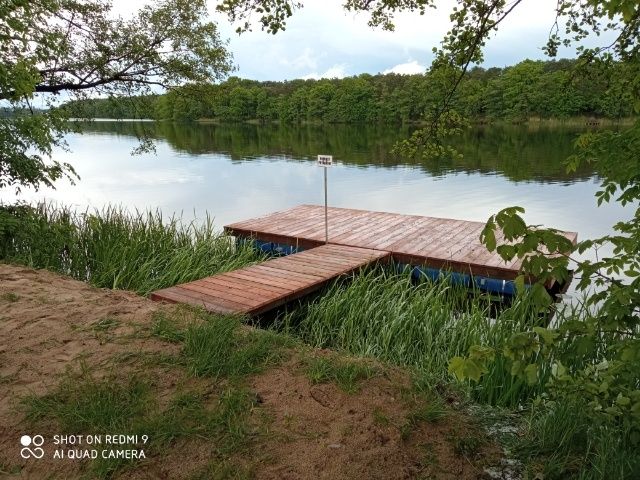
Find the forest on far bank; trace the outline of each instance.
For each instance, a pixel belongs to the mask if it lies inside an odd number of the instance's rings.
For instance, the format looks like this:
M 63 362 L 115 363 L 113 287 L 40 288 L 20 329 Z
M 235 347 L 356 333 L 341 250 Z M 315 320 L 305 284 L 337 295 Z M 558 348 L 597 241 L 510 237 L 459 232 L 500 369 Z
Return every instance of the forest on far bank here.
M 99 99 L 85 99 L 70 102 L 62 106 L 74 118 L 147 118 L 182 122 L 208 119 L 224 122 L 242 122 L 246 121 L 294 123 L 313 122 L 336 123 L 417 123 L 439 109 L 447 92 L 448 79 L 441 72 L 413 75 L 385 74 L 372 75 L 366 74 L 340 79 L 303 79 L 288 81 L 256 81 L 232 77 L 219 84 L 189 84 L 161 95 Z M 602 69 L 595 65 L 575 76 L 576 60 L 563 59 L 550 61 L 525 60 L 513 66 L 502 68 L 475 67 L 466 73 L 453 100 L 454 110 L 475 121 L 525 121 L 533 117 L 559 119 L 581 116 L 616 119 L 633 116 L 633 105 L 628 85 L 632 78 L 625 65 L 618 62 L 613 69 Z

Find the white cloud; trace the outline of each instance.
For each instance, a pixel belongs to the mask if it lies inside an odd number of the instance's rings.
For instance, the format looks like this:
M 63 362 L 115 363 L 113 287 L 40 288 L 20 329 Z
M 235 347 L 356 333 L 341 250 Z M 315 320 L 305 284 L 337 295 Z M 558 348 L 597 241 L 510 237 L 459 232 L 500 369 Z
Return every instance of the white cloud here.
M 398 64 L 391 68 L 383 71 L 384 74 L 394 73 L 397 74 L 407 75 L 424 73 L 426 70 L 426 66 L 419 64 L 416 60 L 412 60 L 405 63 Z
M 288 21 L 286 30 L 274 35 L 262 31 L 253 14 L 254 30 L 238 36 L 235 32 L 237 25 L 230 25 L 227 17 L 215 11 L 216 1 L 208 0 L 212 19 L 218 22 L 222 38 L 230 40 L 229 48 L 239 69 L 235 74 L 241 77 L 262 80 L 281 80 L 299 78 L 306 73 L 309 78 L 344 76 L 344 69 L 332 70 L 337 66 L 348 65 L 349 74 L 375 73 L 387 70 L 399 73 L 416 73 L 418 66 L 429 65 L 433 57 L 431 48 L 438 45 L 451 26 L 449 15 L 458 0 L 437 0 L 438 9 L 428 8 L 424 16 L 405 11 L 397 14 L 395 21 L 396 29 L 393 33 L 367 26 L 368 14 L 347 12 L 343 7 L 344 0 L 306 0 L 302 9 L 296 11 Z M 546 43 L 550 28 L 554 23 L 557 0 L 537 0 L 520 4 L 487 43 L 485 49 L 485 67 L 511 65 L 527 58 L 545 58 L 540 47 Z M 152 0 L 114 0 L 114 12 L 125 15 Z M 592 45 L 610 43 L 606 34 L 599 39 L 582 43 Z M 574 56 L 573 49 L 563 49 L 560 56 Z
M 336 64 L 328 69 L 323 73 L 318 73 L 316 72 L 310 73 L 301 77 L 303 79 L 316 79 L 325 78 L 329 79 L 336 78 L 343 78 L 347 76 L 346 67 L 344 64 Z
M 283 58 L 280 60 L 280 64 L 286 67 L 289 67 L 295 70 L 300 70 L 317 69 L 318 63 L 316 57 L 314 56 L 313 49 L 307 47 L 300 55 L 290 60 Z

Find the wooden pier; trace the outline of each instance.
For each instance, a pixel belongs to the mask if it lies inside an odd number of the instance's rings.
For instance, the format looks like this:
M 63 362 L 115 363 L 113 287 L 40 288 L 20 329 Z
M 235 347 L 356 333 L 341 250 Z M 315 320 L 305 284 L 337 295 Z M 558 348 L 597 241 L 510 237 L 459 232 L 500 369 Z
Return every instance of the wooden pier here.
M 479 278 L 504 284 L 516 278 L 521 266 L 521 258 L 506 262 L 495 252 L 489 252 L 479 239 L 484 223 L 440 218 L 340 208 L 329 208 L 329 244 L 325 245 L 324 206 L 302 205 L 283 211 L 225 226 L 225 232 L 238 238 L 272 243 L 299 252 L 255 265 L 154 292 L 151 299 L 200 305 L 211 312 L 257 315 L 318 290 L 335 278 L 352 272 L 378 261 L 390 261 L 417 267 L 455 272 L 468 278 Z M 564 232 L 573 243 L 577 242 L 577 233 Z
M 497 252 L 489 252 L 479 238 L 485 223 L 450 219 L 341 208 L 329 208 L 329 243 L 333 244 L 381 250 L 391 253 L 394 260 L 400 263 L 448 270 L 456 272 L 505 280 L 515 280 L 523 260 L 517 258 L 506 263 Z M 250 238 L 307 249 L 325 244 L 324 217 L 324 206 L 302 205 L 280 212 L 273 213 L 262 217 L 224 226 L 226 232 L 239 238 Z M 573 243 L 577 242 L 577 233 L 564 232 Z
M 330 281 L 342 275 L 348 274 L 373 262 L 390 258 L 390 254 L 384 251 L 334 245 L 323 245 L 315 249 L 277 258 L 255 265 L 154 292 L 150 299 L 203 306 L 208 311 L 227 314 L 235 313 L 253 315 L 260 314 L 320 289 Z

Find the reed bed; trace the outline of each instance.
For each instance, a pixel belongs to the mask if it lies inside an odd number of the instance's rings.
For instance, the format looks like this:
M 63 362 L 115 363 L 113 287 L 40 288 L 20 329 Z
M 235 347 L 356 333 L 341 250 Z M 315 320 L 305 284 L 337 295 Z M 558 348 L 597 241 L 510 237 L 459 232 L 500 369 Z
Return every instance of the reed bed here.
M 160 211 L 130 212 L 121 207 L 109 206 L 102 210 L 78 212 L 67 207 L 42 203 L 34 207 L 26 206 L 0 207 L 0 259 L 39 268 L 44 268 L 65 274 L 99 287 L 131 290 L 144 295 L 155 290 L 241 267 L 263 259 L 248 245 L 236 245 L 230 237 L 216 231 L 210 217 L 184 223 L 181 217 L 164 218 Z
M 387 269 L 377 268 L 341 282 L 336 282 L 320 297 L 312 302 L 300 305 L 277 321 L 275 328 L 300 336 L 305 342 L 317 347 L 339 349 L 353 354 L 371 356 L 396 364 L 413 367 L 434 383 L 447 382 L 450 377 L 447 371 L 449 360 L 456 355 L 466 355 L 471 345 L 485 345 L 500 350 L 512 333 L 524 331 L 541 319 L 524 296 L 496 313 L 488 295 L 455 286 L 446 281 L 434 282 L 427 280 L 415 284 L 408 271 L 397 272 Z M 498 358 L 479 384 L 469 384 L 469 389 L 476 400 L 496 405 L 515 406 L 537 393 L 537 389 L 512 376 L 505 362 Z

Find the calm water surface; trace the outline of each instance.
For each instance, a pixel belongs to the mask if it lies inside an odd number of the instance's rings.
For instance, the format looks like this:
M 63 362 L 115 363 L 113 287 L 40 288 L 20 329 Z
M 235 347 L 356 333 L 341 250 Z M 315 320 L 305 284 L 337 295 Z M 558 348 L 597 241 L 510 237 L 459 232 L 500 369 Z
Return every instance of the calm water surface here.
M 210 212 L 218 226 L 301 204 L 323 202 L 322 169 L 315 165 L 315 155 L 319 153 L 333 154 L 339 164 L 329 170 L 329 203 L 335 206 L 483 221 L 500 209 L 512 205 L 525 206 L 527 222 L 579 232 L 581 240 L 610 232 L 611 225 L 631 214 L 617 205 L 596 206 L 594 196 L 599 184 L 597 172 L 585 167 L 575 173 L 567 174 L 562 162 L 571 153 L 572 143 L 580 131 L 575 129 L 509 128 L 487 127 L 469 132 L 458 144 L 465 158 L 455 162 L 407 161 L 396 158 L 389 153 L 393 143 L 411 134 L 407 128 L 382 128 L 361 126 L 297 127 L 239 125 L 228 126 L 109 122 L 96 122 L 82 126 L 84 133 L 68 135 L 69 152 L 56 151 L 55 158 L 73 164 L 81 178 L 75 186 L 60 181 L 57 190 L 25 191 L 22 196 L 26 200 L 49 199 L 83 208 L 119 204 L 131 209 L 161 209 L 165 214 L 182 213 L 188 220 Z M 156 153 L 130 156 L 142 133 L 156 138 Z M 0 200 L 7 202 L 14 198 L 12 191 L 0 191 Z

